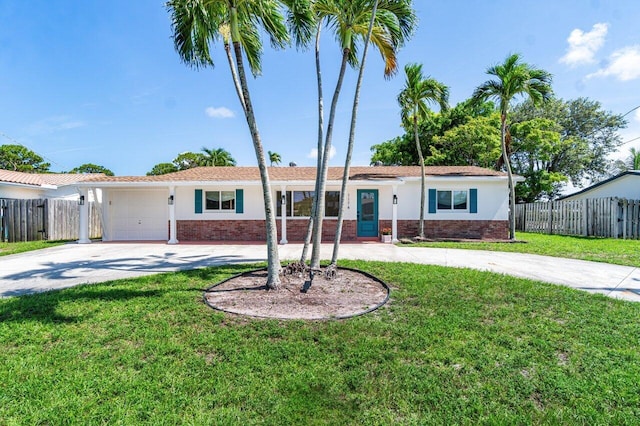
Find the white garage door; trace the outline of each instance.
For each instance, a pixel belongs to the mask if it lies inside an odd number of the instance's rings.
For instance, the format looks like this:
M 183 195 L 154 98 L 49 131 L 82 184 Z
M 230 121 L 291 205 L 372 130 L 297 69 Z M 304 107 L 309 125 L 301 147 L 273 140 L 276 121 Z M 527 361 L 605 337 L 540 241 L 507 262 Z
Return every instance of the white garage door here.
M 133 190 L 131 191 L 112 191 L 109 197 L 109 202 L 112 236 L 112 240 L 168 240 L 168 220 L 167 191 L 159 190 Z

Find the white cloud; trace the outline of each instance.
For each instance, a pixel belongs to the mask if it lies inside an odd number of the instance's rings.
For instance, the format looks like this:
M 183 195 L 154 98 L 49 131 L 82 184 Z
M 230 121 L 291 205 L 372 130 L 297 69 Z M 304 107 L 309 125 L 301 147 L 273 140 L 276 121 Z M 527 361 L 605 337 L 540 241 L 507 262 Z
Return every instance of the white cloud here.
M 61 131 L 69 130 L 86 126 L 85 122 L 77 120 L 73 120 L 68 116 L 54 116 L 43 119 L 32 124 L 28 128 L 28 133 L 39 135 L 46 134 L 50 134 Z
M 571 33 L 567 40 L 569 46 L 565 55 L 560 59 L 560 63 L 564 63 L 572 67 L 579 65 L 594 63 L 594 54 L 603 46 L 608 30 L 608 23 L 598 23 L 593 26 L 591 31 L 585 32 L 579 29 L 574 29 Z
M 318 150 L 315 148 L 311 150 L 307 156 L 307 158 L 310 158 L 317 159 L 318 155 Z M 330 149 L 329 158 L 332 159 L 336 154 L 336 150 L 335 146 L 332 145 Z
M 636 121 L 640 122 L 640 108 L 636 109 L 635 112 L 634 117 Z
M 635 45 L 622 48 L 615 51 L 610 56 L 608 64 L 605 68 L 601 69 L 594 73 L 587 75 L 587 78 L 613 76 L 622 81 L 628 81 L 640 78 L 640 45 Z
M 205 110 L 206 115 L 213 118 L 231 118 L 235 117 L 235 115 L 233 111 L 225 107 L 207 107 Z

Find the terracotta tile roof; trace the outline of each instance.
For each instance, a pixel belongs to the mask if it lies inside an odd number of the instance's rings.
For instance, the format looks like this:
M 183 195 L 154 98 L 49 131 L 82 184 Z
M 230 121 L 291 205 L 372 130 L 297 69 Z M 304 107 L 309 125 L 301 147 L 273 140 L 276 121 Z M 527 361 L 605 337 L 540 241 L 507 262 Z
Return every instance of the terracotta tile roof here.
M 46 185 L 55 186 L 61 186 L 68 185 L 96 178 L 104 177 L 105 175 L 101 173 L 97 174 L 72 174 L 52 173 L 48 174 L 42 173 L 28 173 L 5 170 L 0 169 L 0 182 L 12 183 L 36 186 L 42 186 Z
M 199 167 L 157 176 L 119 176 L 113 177 L 107 176 L 87 178 L 85 182 L 108 183 L 154 183 L 224 181 L 260 181 L 259 169 L 255 167 Z M 350 168 L 350 180 L 391 180 L 410 177 L 420 177 L 420 166 L 358 166 Z M 473 166 L 435 166 L 426 168 L 426 176 L 453 177 L 506 176 L 506 174 L 492 170 Z M 315 181 L 316 167 L 269 167 L 268 171 L 271 182 Z M 342 179 L 343 167 L 330 167 L 328 173 L 328 180 L 337 181 Z

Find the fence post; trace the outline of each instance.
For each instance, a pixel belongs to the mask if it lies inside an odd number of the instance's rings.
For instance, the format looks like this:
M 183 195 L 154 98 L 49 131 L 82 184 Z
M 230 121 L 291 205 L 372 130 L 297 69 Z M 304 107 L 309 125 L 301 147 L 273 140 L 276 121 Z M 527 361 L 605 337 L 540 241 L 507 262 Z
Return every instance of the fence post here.
M 549 235 L 553 234 L 553 201 L 549 201 L 548 204 L 548 233 Z

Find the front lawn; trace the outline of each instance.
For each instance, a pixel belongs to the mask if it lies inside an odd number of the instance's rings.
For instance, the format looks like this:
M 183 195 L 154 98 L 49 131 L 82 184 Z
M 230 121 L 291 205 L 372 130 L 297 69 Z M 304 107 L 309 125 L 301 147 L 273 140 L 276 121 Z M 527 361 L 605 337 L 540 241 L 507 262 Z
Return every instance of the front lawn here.
M 393 287 L 391 303 L 371 314 L 343 321 L 316 322 L 260 320 L 214 312 L 202 303 L 203 288 L 250 267 L 231 266 L 145 277 L 0 300 L 0 424 L 382 424 L 634 424 L 640 415 L 640 305 L 560 287 L 486 272 L 420 265 L 344 261 L 344 265 L 362 269 L 383 278 Z
M 57 246 L 65 243 L 64 241 L 52 241 L 40 240 L 42 241 L 18 242 L 9 243 L 7 242 L 0 242 L 0 256 L 2 256 L 41 249 L 45 248 Z
M 495 242 L 426 242 L 404 245 L 408 247 L 427 247 L 467 249 L 526 253 L 569 258 L 638 267 L 640 263 L 640 240 L 629 240 L 588 237 L 551 235 L 532 233 L 516 233 L 516 239 L 521 243 Z

